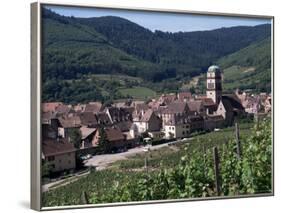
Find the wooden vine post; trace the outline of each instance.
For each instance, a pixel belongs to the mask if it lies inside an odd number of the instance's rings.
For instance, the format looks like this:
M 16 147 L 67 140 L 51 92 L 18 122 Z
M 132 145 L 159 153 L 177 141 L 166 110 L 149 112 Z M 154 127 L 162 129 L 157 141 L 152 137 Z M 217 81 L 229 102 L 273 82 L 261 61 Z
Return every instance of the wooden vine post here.
M 204 167 L 205 167 L 204 171 L 205 175 L 207 175 L 207 171 L 206 160 L 206 149 L 204 143 L 202 147 L 203 151 L 203 155 Z
M 256 124 L 257 122 L 256 127 L 257 125 L 257 131 L 259 128 L 259 124 L 260 118 L 259 117 L 259 113 L 257 111 L 256 118 Z
M 89 204 L 89 199 L 87 193 L 84 191 L 83 191 L 80 198 L 80 204 Z
M 214 146 L 213 151 L 214 166 L 215 174 L 216 188 L 217 196 L 220 196 L 221 192 L 220 185 L 221 185 L 220 180 L 220 176 L 219 163 L 219 159 L 218 150 L 216 146 L 215 148 Z
M 241 151 L 242 153 L 241 146 L 240 137 L 239 130 L 239 126 L 237 122 L 235 124 L 235 133 L 236 141 L 237 147 L 236 145 L 237 153 L 237 157 L 240 161 L 241 157 Z

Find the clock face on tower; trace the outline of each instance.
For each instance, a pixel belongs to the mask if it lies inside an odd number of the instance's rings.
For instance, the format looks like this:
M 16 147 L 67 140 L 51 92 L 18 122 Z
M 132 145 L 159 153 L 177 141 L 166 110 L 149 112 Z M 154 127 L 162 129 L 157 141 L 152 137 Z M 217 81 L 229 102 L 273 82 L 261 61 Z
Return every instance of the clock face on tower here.
M 213 83 L 208 83 L 207 88 L 210 89 L 214 89 L 215 88 L 215 84 Z

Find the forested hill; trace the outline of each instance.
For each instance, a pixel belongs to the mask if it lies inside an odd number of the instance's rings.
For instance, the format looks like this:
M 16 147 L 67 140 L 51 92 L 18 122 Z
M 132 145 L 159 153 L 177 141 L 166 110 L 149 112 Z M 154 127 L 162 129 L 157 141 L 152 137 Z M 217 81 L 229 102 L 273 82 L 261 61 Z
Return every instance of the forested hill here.
M 223 56 L 233 53 L 254 43 L 261 41 L 270 36 L 271 30 L 270 25 L 261 25 L 253 27 L 233 27 L 207 31 L 170 33 L 158 31 L 153 32 L 128 20 L 118 17 L 111 16 L 91 18 L 78 18 L 61 16 L 47 9 L 43 9 L 43 88 L 46 94 L 43 98 L 46 100 L 62 100 L 61 94 L 54 91 L 68 90 L 58 81 L 65 80 L 79 80 L 94 74 L 120 74 L 134 77 L 138 77 L 148 82 L 157 83 L 171 79 L 180 79 L 189 78 L 206 71 L 207 67 Z M 102 95 L 97 91 L 101 88 L 92 88 L 100 98 Z M 95 95 L 89 95 L 86 99 L 96 99 Z M 73 87 L 69 94 L 76 89 Z
M 229 54 L 247 46 L 252 43 L 263 39 L 270 35 L 270 25 L 262 25 L 254 27 L 239 27 L 223 28 L 209 31 L 187 32 L 172 33 L 157 31 L 154 33 L 136 24 L 124 19 L 116 17 L 101 17 L 99 18 L 94 18 L 78 19 L 80 23 L 94 28 L 100 33 L 107 37 L 114 45 L 128 53 L 148 61 L 168 67 L 172 68 L 176 71 L 178 75 L 195 75 L 204 70 L 219 57 Z

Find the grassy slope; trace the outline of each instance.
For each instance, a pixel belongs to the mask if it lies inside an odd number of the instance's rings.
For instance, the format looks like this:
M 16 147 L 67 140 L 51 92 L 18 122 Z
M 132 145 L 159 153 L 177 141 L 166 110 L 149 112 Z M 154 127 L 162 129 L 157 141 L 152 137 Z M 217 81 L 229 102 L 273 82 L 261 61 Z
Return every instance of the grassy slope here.
M 271 84 L 271 42 L 270 37 L 260 42 L 255 43 L 232 54 L 226 56 L 218 60 L 216 64 L 220 65 L 223 70 L 224 77 L 223 84 L 223 88 L 224 92 L 233 92 L 236 88 L 245 89 L 251 89 L 255 91 L 265 91 L 270 92 Z M 201 75 L 193 78 L 183 86 L 189 87 L 193 86 L 191 84 L 195 79 L 199 79 L 198 83 L 196 87 L 199 93 L 204 93 L 206 88 L 206 75 Z
M 130 96 L 134 98 L 139 98 L 144 99 L 151 98 L 156 96 L 156 93 L 152 90 L 148 88 L 144 87 L 141 87 L 137 86 L 139 87 L 127 88 L 119 89 L 119 91 L 120 91 L 122 95 L 126 96 L 126 95 Z
M 224 83 L 223 87 L 227 90 L 232 90 L 237 88 L 248 89 L 254 89 L 264 91 L 270 91 L 271 73 L 271 42 L 270 37 L 260 42 L 256 43 L 249 46 L 234 53 L 224 57 L 218 60 L 218 64 L 223 68 L 224 72 Z

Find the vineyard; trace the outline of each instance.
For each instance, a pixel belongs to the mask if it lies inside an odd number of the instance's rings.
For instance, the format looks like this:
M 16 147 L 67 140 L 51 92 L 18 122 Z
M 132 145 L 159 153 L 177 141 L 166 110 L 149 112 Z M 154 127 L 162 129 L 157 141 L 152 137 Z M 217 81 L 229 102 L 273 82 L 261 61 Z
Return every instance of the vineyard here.
M 176 147 L 178 151 L 171 152 L 167 150 L 163 150 L 162 156 L 160 153 L 153 153 L 148 165 L 148 170 L 143 170 L 143 156 L 137 156 L 131 159 L 125 161 L 119 162 L 110 169 L 99 171 L 93 171 L 88 175 L 70 184 L 43 193 L 43 207 L 55 206 L 85 204 L 89 203 L 93 204 L 102 203 L 156 200 L 221 196 L 272 193 L 272 142 L 271 121 L 265 120 L 249 129 L 240 127 L 240 135 L 235 134 L 234 128 L 229 128 L 221 132 L 214 132 L 197 136 L 190 142 Z

